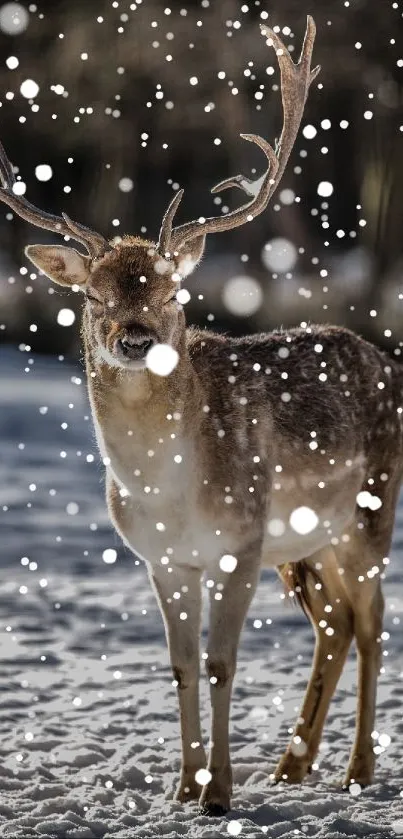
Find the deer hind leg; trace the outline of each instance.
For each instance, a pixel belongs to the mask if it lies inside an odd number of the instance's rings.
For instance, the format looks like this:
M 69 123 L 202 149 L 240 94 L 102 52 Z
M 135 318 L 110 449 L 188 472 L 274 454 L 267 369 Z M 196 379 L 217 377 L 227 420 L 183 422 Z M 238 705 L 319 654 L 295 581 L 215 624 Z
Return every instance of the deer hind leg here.
M 166 566 L 160 568 L 149 568 L 149 577 L 157 596 L 164 621 L 172 668 L 177 685 L 180 713 L 182 756 L 181 780 L 175 796 L 181 802 L 199 799 L 200 793 L 200 786 L 195 779 L 197 771 L 206 767 L 206 757 L 202 742 L 199 708 L 199 650 L 201 615 L 201 572 L 191 569 L 174 569 L 168 574 Z M 174 597 L 174 593 L 180 593 L 180 598 Z
M 212 709 L 212 730 L 208 768 L 212 776 L 210 781 L 203 789 L 199 803 L 203 813 L 210 815 L 223 815 L 230 807 L 230 798 L 232 790 L 232 778 L 229 749 L 229 716 L 232 685 L 236 667 L 237 650 L 242 627 L 257 584 L 260 568 L 261 540 L 257 541 L 249 550 L 237 552 L 238 564 L 233 573 L 225 573 L 219 570 L 214 576 L 215 582 L 223 584 L 220 592 L 215 588 L 210 590 L 210 621 L 207 651 L 206 669 L 210 682 L 210 693 Z M 216 598 L 216 594 L 222 594 L 221 598 Z
M 304 609 L 311 621 L 316 639 L 312 670 L 301 710 L 291 742 L 275 770 L 275 782 L 284 781 L 291 783 L 300 783 L 308 772 L 317 753 L 328 708 L 344 665 L 353 636 L 353 612 L 340 576 L 337 562 L 333 549 L 329 546 L 306 559 L 296 567 L 288 565 L 281 567 L 280 573 L 288 588 L 300 588 L 300 598 Z M 321 589 L 314 588 L 318 581 L 323 585 Z
M 344 572 L 341 578 L 353 609 L 354 633 L 357 651 L 358 682 L 356 724 L 356 736 L 344 782 L 345 787 L 354 781 L 362 786 L 372 783 L 373 778 L 375 758 L 373 750 L 374 743 L 371 736 L 374 729 L 376 701 L 377 680 L 381 662 L 381 639 L 384 603 L 379 575 L 383 568 L 382 560 L 389 548 L 389 538 L 385 546 L 385 552 L 377 550 L 370 544 L 365 531 L 358 531 L 351 535 L 350 541 L 345 545 L 341 545 L 336 550 L 338 560 Z

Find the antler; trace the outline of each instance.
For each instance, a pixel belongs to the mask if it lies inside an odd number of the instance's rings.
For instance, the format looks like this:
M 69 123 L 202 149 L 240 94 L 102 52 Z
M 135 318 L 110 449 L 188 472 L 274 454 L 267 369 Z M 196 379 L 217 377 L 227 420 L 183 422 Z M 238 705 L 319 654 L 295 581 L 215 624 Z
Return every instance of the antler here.
M 64 213 L 59 217 L 45 212 L 36 207 L 23 197 L 16 195 L 13 189 L 16 182 L 12 165 L 7 156 L 3 146 L 0 141 L 0 178 L 2 185 L 0 189 L 0 199 L 16 212 L 19 216 L 35 226 L 69 236 L 84 245 L 92 259 L 99 258 L 112 248 L 103 236 L 81 224 L 74 222 Z
M 255 143 L 265 152 L 269 164 L 264 175 L 254 181 L 241 174 L 229 178 L 216 185 L 211 191 L 216 193 L 233 186 L 240 188 L 253 198 L 250 202 L 224 216 L 208 218 L 189 222 L 172 229 L 173 218 L 181 199 L 183 192 L 176 194 L 164 216 L 160 233 L 158 247 L 161 252 L 175 252 L 187 241 L 214 232 L 219 232 L 232 229 L 252 220 L 266 208 L 283 174 L 297 135 L 310 85 L 320 71 L 320 65 L 311 71 L 310 66 L 316 30 L 313 18 L 308 16 L 304 41 L 298 65 L 294 63 L 287 49 L 277 34 L 265 25 L 261 25 L 262 34 L 269 39 L 267 43 L 275 48 L 280 69 L 283 112 L 283 126 L 281 136 L 275 150 L 267 141 L 255 134 L 240 134 L 242 138 Z

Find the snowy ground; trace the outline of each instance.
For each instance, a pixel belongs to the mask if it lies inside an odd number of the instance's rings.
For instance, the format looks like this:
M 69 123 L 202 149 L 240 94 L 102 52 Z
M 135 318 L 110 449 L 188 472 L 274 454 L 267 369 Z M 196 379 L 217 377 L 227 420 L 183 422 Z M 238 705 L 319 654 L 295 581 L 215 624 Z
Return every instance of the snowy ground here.
M 403 769 L 400 758 L 403 733 L 403 641 L 400 622 L 403 609 L 403 504 L 398 513 L 392 559 L 385 587 L 387 598 L 385 629 L 390 632 L 379 691 L 377 731 L 391 735 L 391 743 L 379 757 L 375 784 L 355 798 L 339 790 L 353 737 L 355 696 L 354 659 L 352 655 L 329 714 L 317 770 L 303 786 L 270 788 L 269 776 L 289 737 L 308 675 L 313 643 L 310 628 L 302 615 L 281 601 L 282 590 L 275 576 L 265 573 L 243 632 L 232 710 L 232 750 L 235 784 L 232 813 L 220 820 L 197 816 L 195 805 L 183 807 L 171 801 L 179 770 L 178 715 L 161 622 L 142 566 L 123 548 L 108 523 L 103 496 L 103 471 L 95 448 L 82 370 L 60 362 L 37 359 L 31 368 L 28 355 L 0 349 L 0 458 L 1 574 L 0 593 L 0 837 L 63 837 L 87 839 L 94 837 L 228 837 L 228 826 L 234 818 L 243 827 L 239 836 L 298 837 L 395 837 L 403 832 Z M 119 561 L 109 566 L 102 561 L 104 548 L 116 547 Z M 207 691 L 203 691 L 203 719 L 207 735 L 208 716 Z M 24 556 L 34 565 L 20 564 Z

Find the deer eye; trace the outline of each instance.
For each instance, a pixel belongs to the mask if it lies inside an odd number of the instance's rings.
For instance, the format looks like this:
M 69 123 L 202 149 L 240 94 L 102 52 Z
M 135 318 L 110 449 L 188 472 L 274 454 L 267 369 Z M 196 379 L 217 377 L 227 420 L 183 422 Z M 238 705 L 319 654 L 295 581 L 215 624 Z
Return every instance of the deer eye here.
M 176 292 L 172 295 L 166 300 L 165 301 L 163 305 L 167 305 L 170 303 L 178 303 L 177 297 L 176 296 Z
M 103 302 L 96 297 L 90 293 L 86 292 L 86 299 L 90 302 L 95 303 L 99 305 L 103 305 Z

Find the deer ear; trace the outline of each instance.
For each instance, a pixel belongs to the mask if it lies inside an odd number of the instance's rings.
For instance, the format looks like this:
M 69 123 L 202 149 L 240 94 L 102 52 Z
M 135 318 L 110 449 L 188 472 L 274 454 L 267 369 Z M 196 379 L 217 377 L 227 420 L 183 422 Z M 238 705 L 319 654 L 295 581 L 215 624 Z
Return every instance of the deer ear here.
M 90 273 L 91 257 L 82 254 L 72 248 L 62 246 L 40 245 L 30 245 L 25 248 L 25 254 L 33 263 L 38 268 L 53 281 L 63 286 L 70 287 L 75 284 L 80 286 L 84 286 L 88 279 Z
M 203 256 L 206 236 L 201 236 L 183 244 L 183 245 L 180 249 L 176 261 L 178 273 L 183 277 L 186 277 L 191 274 Z

